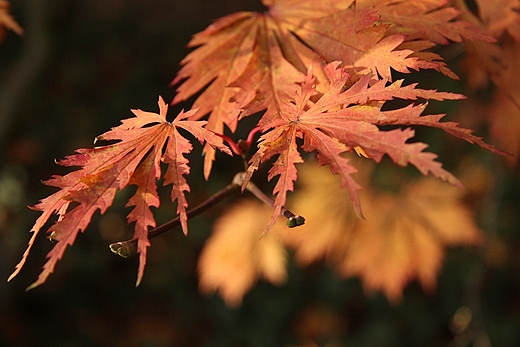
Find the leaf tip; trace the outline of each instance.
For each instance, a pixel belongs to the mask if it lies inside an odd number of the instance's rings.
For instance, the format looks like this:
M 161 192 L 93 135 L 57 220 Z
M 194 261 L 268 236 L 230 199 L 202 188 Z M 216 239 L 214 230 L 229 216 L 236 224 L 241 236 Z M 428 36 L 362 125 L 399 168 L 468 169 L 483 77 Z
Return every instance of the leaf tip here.
M 143 277 L 141 273 L 139 273 L 138 276 L 138 278 L 137 278 L 135 286 L 136 288 L 140 286 L 142 280 L 142 276 Z
M 27 292 L 33 289 L 34 289 L 42 284 L 43 283 L 39 280 L 37 280 L 25 289 L 25 292 Z
M 19 271 L 17 268 L 7 279 L 7 282 L 9 282 L 15 277 L 16 277 Z
M 355 210 L 356 214 L 360 219 L 365 220 L 366 220 L 365 216 L 364 215 L 360 204 L 355 204 Z

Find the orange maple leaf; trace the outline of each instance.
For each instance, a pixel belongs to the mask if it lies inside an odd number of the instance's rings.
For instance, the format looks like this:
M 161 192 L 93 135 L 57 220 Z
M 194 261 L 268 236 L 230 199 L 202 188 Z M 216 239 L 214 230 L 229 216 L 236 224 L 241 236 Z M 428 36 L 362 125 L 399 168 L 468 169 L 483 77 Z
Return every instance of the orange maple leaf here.
M 426 39 L 439 44 L 448 44 L 449 40 L 459 42 L 466 40 L 476 40 L 488 42 L 495 42 L 494 38 L 490 36 L 481 29 L 470 22 L 456 18 L 461 17 L 462 11 L 453 7 L 446 6 L 450 2 L 447 0 L 418 0 L 414 1 L 400 0 L 362 0 L 356 2 L 356 8 L 361 9 L 370 8 L 374 8 L 381 17 L 381 22 L 391 23 L 395 27 L 395 31 L 408 35 L 408 39 Z
M 223 133 L 225 125 L 233 132 L 236 128 L 238 117 L 244 117 L 266 109 L 265 117 L 269 118 L 281 112 L 284 103 L 292 97 L 297 84 L 303 81 L 307 69 L 312 66 L 321 83 L 327 83 L 323 69 L 328 62 L 341 61 L 343 66 L 359 73 L 377 73 L 391 81 L 391 69 L 406 73 L 411 69 L 437 69 L 455 78 L 438 55 L 431 53 L 415 54 L 412 49 L 398 48 L 407 39 L 406 35 L 398 34 L 387 35 L 388 24 L 377 23 L 380 17 L 377 11 L 369 9 L 357 9 L 351 1 L 277 0 L 263 2 L 269 8 L 268 13 L 239 12 L 220 19 L 192 39 L 188 46 L 198 47 L 182 61 L 182 67 L 172 84 L 185 80 L 178 88 L 178 93 L 173 100 L 174 104 L 187 99 L 208 86 L 193 103 L 200 111 L 193 117 L 198 119 L 210 113 L 207 128 L 218 133 Z M 209 176 L 214 158 L 214 150 L 205 146 L 205 177 Z M 413 48 L 427 49 L 431 46 L 416 44 Z
M 102 214 L 112 205 L 115 193 L 129 185 L 137 185 L 138 189 L 133 197 L 129 199 L 127 206 L 135 206 L 128 216 L 128 222 L 136 222 L 134 236 L 137 240 L 140 257 L 137 286 L 140 282 L 146 261 L 146 250 L 149 245 L 148 236 L 148 227 L 155 227 L 155 220 L 149 207 L 159 207 L 159 199 L 156 189 L 156 180 L 161 177 L 160 161 L 168 165 L 163 179 L 165 185 L 173 184 L 171 196 L 172 201 L 177 201 L 177 212 L 180 216 L 182 229 L 187 234 L 187 203 L 185 192 L 190 190 L 185 177 L 190 172 L 187 159 L 183 156 L 192 150 L 192 144 L 179 133 L 178 128 L 186 130 L 199 139 L 231 155 L 229 148 L 223 144 L 222 139 L 203 127 L 207 121 L 190 121 L 185 119 L 195 114 L 196 110 L 180 113 L 173 122 L 167 122 L 166 117 L 168 106 L 159 96 L 159 114 L 137 110 L 131 110 L 136 117 L 122 120 L 122 124 L 97 137 L 95 140 L 118 141 L 114 144 L 88 149 L 79 149 L 76 154 L 69 156 L 57 163 L 63 166 L 77 166 L 81 168 L 64 176 L 55 176 L 43 183 L 61 189 L 43 200 L 32 208 L 42 212 L 32 229 L 33 234 L 28 247 L 10 280 L 20 271 L 26 260 L 35 238 L 52 214 L 58 214 L 58 221 L 49 228 L 49 238 L 57 243 L 47 256 L 48 260 L 37 280 L 28 289 L 33 288 L 45 282 L 47 278 L 54 270 L 56 263 L 63 255 L 67 247 L 73 244 L 78 233 L 84 231 L 89 224 L 94 213 L 99 209 Z
M 466 45 L 467 56 L 464 63 L 468 82 L 471 88 L 487 88 L 490 79 L 496 87 L 494 91 L 493 102 L 485 105 L 481 104 L 478 108 L 485 108 L 486 112 L 482 114 L 482 118 L 486 118 L 490 125 L 490 131 L 492 138 L 504 148 L 513 154 L 509 159 L 512 164 L 516 163 L 520 148 L 518 144 L 518 138 L 520 131 L 520 123 L 518 113 L 520 106 L 520 88 L 517 80 L 520 73 L 520 62 L 518 58 L 520 51 L 520 12 L 520 2 L 514 2 L 497 0 L 488 2 L 478 2 L 481 19 L 488 28 L 501 41 L 496 44 L 481 42 L 475 42 Z M 465 112 L 472 120 L 476 115 L 470 112 Z M 506 29 L 509 34 L 505 34 Z
M 490 105 L 486 105 L 486 112 L 485 116 L 490 125 L 490 136 L 502 147 L 507 149 L 513 155 L 508 158 L 511 165 L 514 166 L 518 164 L 518 160 L 520 153 L 520 144 L 518 140 L 520 137 L 520 119 L 519 115 L 520 101 L 520 88 L 516 87 L 508 90 L 508 93 L 505 93 L 501 90 L 497 90 Z M 509 79 L 512 83 L 516 83 L 515 75 L 510 75 Z
M 479 16 L 489 32 L 495 37 L 499 39 L 506 30 L 516 41 L 520 41 L 520 4 L 518 0 L 476 0 L 478 7 Z
M 398 34 L 387 36 L 388 25 L 376 24 L 380 17 L 376 10 L 370 9 L 357 10 L 347 9 L 326 17 L 308 19 L 288 28 L 328 62 L 341 61 L 344 67 L 350 68 L 360 74 L 365 74 L 369 71 L 380 74 L 384 78 L 391 80 L 391 68 L 399 72 L 408 73 L 410 68 L 417 70 L 436 68 L 436 63 L 423 61 L 417 57 L 409 57 L 414 52 L 410 50 L 395 49 L 406 40 L 406 36 Z
M 378 128 L 379 125 L 423 125 L 440 128 L 453 135 L 491 150 L 502 153 L 471 134 L 470 130 L 457 127 L 457 123 L 449 122 L 443 123 L 439 122 L 443 115 L 420 116 L 425 106 L 409 106 L 390 111 L 381 111 L 383 102 L 394 98 L 409 99 L 425 98 L 430 99 L 461 99 L 461 95 L 430 90 L 416 89 L 414 85 L 402 86 L 402 80 L 389 85 L 383 80 L 374 82 L 370 87 L 371 75 L 364 76 L 356 83 L 344 90 L 348 75 L 343 68 L 338 68 L 338 63 L 331 63 L 326 68 L 331 83 L 328 90 L 314 102 L 309 101 L 315 96 L 315 79 L 310 69 L 305 80 L 296 94 L 294 103 L 286 103 L 279 117 L 261 118 L 260 127 L 264 133 L 260 138 L 259 149 L 251 158 L 244 182 L 244 187 L 261 164 L 275 155 L 279 155 L 269 172 L 268 180 L 279 177 L 273 191 L 276 195 L 273 215 L 264 233 L 273 226 L 286 200 L 287 191 L 292 191 L 297 177 L 297 169 L 295 164 L 304 162 L 298 151 L 297 138 L 303 139 L 301 149 L 307 152 L 316 151 L 320 164 L 330 166 L 331 171 L 341 177 L 340 186 L 347 189 L 357 212 L 361 216 L 361 206 L 357 192 L 361 188 L 350 176 L 357 171 L 342 154 L 355 148 L 378 163 L 386 153 L 399 166 L 413 165 L 424 175 L 430 173 L 437 177 L 460 187 L 460 181 L 442 167 L 441 163 L 435 161 L 436 155 L 422 151 L 428 146 L 423 143 L 407 143 L 415 135 L 411 128 L 383 131 Z

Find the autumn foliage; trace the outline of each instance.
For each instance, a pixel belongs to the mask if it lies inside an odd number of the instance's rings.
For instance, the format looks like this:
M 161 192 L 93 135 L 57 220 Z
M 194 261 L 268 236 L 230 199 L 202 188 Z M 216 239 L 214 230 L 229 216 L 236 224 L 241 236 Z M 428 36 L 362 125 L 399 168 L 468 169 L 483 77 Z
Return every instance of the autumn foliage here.
M 167 120 L 168 105 L 159 97 L 159 113 L 132 110 L 134 117 L 122 120 L 122 124 L 95 138 L 110 144 L 82 150 L 60 161 L 59 165 L 79 168 L 63 176 L 55 176 L 43 183 L 60 189 L 33 207 L 42 213 L 33 227 L 28 249 L 10 279 L 20 271 L 38 234 L 55 214 L 58 218 L 47 230 L 48 236 L 55 244 L 39 278 L 29 289 L 44 283 L 80 231 L 84 233 L 97 209 L 102 214 L 112 205 L 116 192 L 131 184 L 138 188 L 126 205 L 133 207 L 127 217 L 128 223 L 135 223 L 133 236 L 139 255 L 138 285 L 143 277 L 150 232 L 156 225 L 151 207 L 160 207 L 156 181 L 163 179 L 165 185 L 171 185 L 171 200 L 177 204 L 177 212 L 183 232 L 188 235 L 188 201 L 190 164 L 184 155 L 191 153 L 193 138 L 203 144 L 204 177 L 209 180 L 217 151 L 232 154 L 225 131 L 234 133 L 243 118 L 262 112 L 258 122 L 260 137 L 247 164 L 240 186 L 245 190 L 262 165 L 270 165 L 267 180 L 275 180 L 272 208 L 260 207 L 253 202 L 241 202 L 222 216 L 200 258 L 201 290 L 219 290 L 228 303 L 237 304 L 259 275 L 278 285 L 284 281 L 288 247 L 294 248 L 296 261 L 305 265 L 322 258 L 329 260 L 342 276 L 359 276 L 368 290 L 383 290 L 390 300 L 399 301 L 404 286 L 415 277 L 428 290 L 434 289 L 445 246 L 461 244 L 477 245 L 483 239 L 469 212 L 460 201 L 461 182 L 436 160 L 437 155 L 427 151 L 427 144 L 415 140 L 415 126 L 432 127 L 497 154 L 507 155 L 456 123 L 443 120 L 444 114 L 426 114 L 428 102 L 465 99 L 461 94 L 422 88 L 402 77 L 411 71 L 432 70 L 453 79 L 459 79 L 433 47 L 462 41 L 481 60 L 491 59 L 483 47 L 498 47 L 495 39 L 510 30 L 518 48 L 518 17 L 513 7 L 503 7 L 507 17 L 500 15 L 485 1 L 479 1 L 480 19 L 466 9 L 452 6 L 445 0 L 390 1 L 386 0 L 343 1 L 285 0 L 262 0 L 268 9 L 265 13 L 239 12 L 217 20 L 205 30 L 195 35 L 188 46 L 194 48 L 181 63 L 182 67 L 172 83 L 178 91 L 171 104 L 176 104 L 197 96 L 190 111 L 182 112 L 171 121 Z M 399 166 L 413 166 L 423 175 L 441 179 L 423 178 L 408 184 L 398 197 L 371 188 L 366 160 L 378 164 L 385 156 Z M 286 207 L 305 217 L 307 223 L 296 233 L 279 223 Z M 287 194 L 295 190 L 295 182 L 302 183 L 291 200 Z M 507 77 L 492 75 L 500 84 Z

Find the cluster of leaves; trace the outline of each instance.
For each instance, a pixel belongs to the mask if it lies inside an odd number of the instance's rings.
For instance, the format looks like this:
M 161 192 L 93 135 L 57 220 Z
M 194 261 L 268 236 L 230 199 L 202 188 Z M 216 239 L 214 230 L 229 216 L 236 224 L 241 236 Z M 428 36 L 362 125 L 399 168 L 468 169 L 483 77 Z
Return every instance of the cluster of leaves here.
M 218 291 L 230 306 L 237 306 L 258 277 L 275 284 L 285 283 L 288 249 L 293 249 L 297 263 L 304 266 L 323 259 L 335 268 L 338 275 L 343 277 L 360 276 L 367 292 L 383 291 L 394 304 L 401 299 L 404 287 L 416 277 L 425 290 L 430 292 L 435 288 L 437 274 L 442 264 L 445 246 L 481 245 L 484 237 L 474 221 L 471 211 L 462 201 L 463 191 L 433 178 L 426 177 L 409 182 L 400 194 L 376 189 L 368 185 L 373 167 L 367 160 L 353 159 L 360 169 L 359 178 L 365 187 L 361 193 L 366 219 L 362 220 L 355 214 L 348 194 L 338 194 L 339 178 L 329 173 L 315 162 L 306 163 L 299 171 L 299 188 L 289 203 L 289 207 L 306 216 L 306 222 L 295 233 L 278 220 L 271 232 L 258 243 L 258 234 L 262 231 L 263 221 L 272 213 L 267 207 L 256 201 L 238 202 L 216 221 L 213 234 L 204 249 L 199 261 L 200 287 L 205 292 Z
M 60 188 L 33 208 L 43 212 L 32 229 L 33 234 L 27 250 L 12 277 L 21 269 L 36 236 L 54 213 L 59 217 L 48 231 L 50 239 L 57 242 L 49 254 L 43 271 L 31 288 L 44 283 L 68 245 L 72 245 L 78 233 L 86 229 L 95 211 L 105 212 L 112 203 L 116 192 L 129 185 L 139 187 L 127 206 L 135 206 L 128 216 L 128 222 L 134 222 L 140 262 L 137 284 L 142 278 L 149 243 L 148 230 L 156 225 L 150 206 L 159 207 L 155 181 L 164 176 L 165 184 L 173 184 L 171 197 L 177 204 L 183 230 L 187 234 L 187 200 L 184 193 L 190 190 L 185 177 L 190 171 L 185 154 L 192 150 L 192 144 L 177 131 L 182 127 L 204 144 L 204 177 L 209 178 L 217 149 L 229 154 L 230 150 L 216 134 L 223 134 L 226 127 L 234 133 L 239 120 L 263 110 L 258 124 L 261 134 L 257 150 L 249 161 L 243 184 L 244 189 L 260 165 L 276 157 L 267 179 L 278 178 L 273 191 L 275 197 L 270 220 L 261 233 L 266 234 L 274 225 L 298 176 L 297 164 L 303 163 L 302 151 L 316 153 L 320 164 L 329 166 L 331 172 L 340 176 L 340 186 L 346 189 L 358 215 L 362 216 L 359 194 L 361 187 L 351 176 L 358 171 L 346 156 L 347 152 L 356 152 L 379 163 L 386 154 L 399 166 L 413 165 L 424 175 L 431 174 L 458 187 L 460 181 L 435 161 L 436 155 L 425 151 L 426 143 L 408 142 L 415 134 L 410 125 L 433 127 L 497 153 L 502 153 L 454 122 L 441 122 L 442 114 L 422 115 L 428 100 L 455 100 L 464 98 L 459 94 L 421 89 L 402 80 L 393 81 L 391 70 L 408 74 L 410 70 L 433 69 L 451 78 L 457 78 L 439 55 L 427 50 L 438 44 L 476 40 L 490 43 L 496 40 L 468 21 L 458 19 L 461 12 L 443 0 L 398 1 L 394 0 L 335 1 L 293 0 L 262 0 L 269 10 L 265 13 L 239 12 L 220 19 L 194 37 L 188 46 L 197 47 L 182 62 L 183 66 L 171 85 L 182 82 L 172 103 L 178 103 L 202 91 L 190 111 L 180 113 L 173 122 L 166 121 L 167 105 L 159 97 L 159 114 L 133 109 L 135 117 L 123 120 L 121 124 L 97 138 L 117 143 L 90 149 L 82 149 L 58 163 L 81 168 L 64 176 L 55 176 L 44 183 Z M 409 105 L 388 110 L 383 108 L 387 102 L 395 99 L 413 100 Z M 161 173 L 160 162 L 167 164 L 166 172 Z
M 271 213 L 253 202 L 238 204 L 216 223 L 214 232 L 200 259 L 201 290 L 219 292 L 229 305 L 236 305 L 259 276 L 275 284 L 282 282 L 288 274 L 284 271 L 287 258 L 286 246 L 293 249 L 297 263 L 307 265 L 323 257 L 334 266 L 341 277 L 359 276 L 367 291 L 382 290 L 392 302 L 400 301 L 405 284 L 416 278 L 428 292 L 435 288 L 437 274 L 442 263 L 445 246 L 463 245 L 482 245 L 484 238 L 476 225 L 471 210 L 462 202 L 463 191 L 442 184 L 438 181 L 426 178 L 407 184 L 399 196 L 379 191 L 369 186 L 368 177 L 372 168 L 359 160 L 354 164 L 362 171 L 357 177 L 364 187 L 361 193 L 366 220 L 362 221 L 350 212 L 352 204 L 345 195 L 337 193 L 338 180 L 313 163 L 299 170 L 299 189 L 288 206 L 306 216 L 308 222 L 295 233 L 278 224 L 274 226 L 265 245 L 255 244 L 254 239 L 261 229 L 258 224 Z M 491 105 L 470 106 L 466 112 L 474 121 L 479 108 L 489 112 L 484 116 L 491 124 L 495 140 L 516 154 L 520 148 L 518 144 L 518 84 L 514 82 L 519 74 L 518 61 L 520 15 L 518 14 L 519 2 L 514 0 L 501 2 L 478 1 L 480 17 L 490 33 L 499 40 L 500 44 L 479 41 L 465 42 L 468 53 L 466 68 L 471 88 L 485 87 L 488 77 L 497 85 L 495 100 Z M 466 177 L 466 192 L 486 190 L 486 173 L 477 167 L 470 166 L 471 178 Z M 246 257 L 231 240 L 230 235 L 244 234 L 242 243 L 251 247 Z M 239 269 L 242 276 L 226 276 L 232 268 Z M 471 18 L 472 13 L 463 6 L 466 17 Z M 476 177 L 478 187 L 471 187 Z M 235 254 L 233 258 L 224 255 Z M 241 220 L 239 228 L 237 220 Z

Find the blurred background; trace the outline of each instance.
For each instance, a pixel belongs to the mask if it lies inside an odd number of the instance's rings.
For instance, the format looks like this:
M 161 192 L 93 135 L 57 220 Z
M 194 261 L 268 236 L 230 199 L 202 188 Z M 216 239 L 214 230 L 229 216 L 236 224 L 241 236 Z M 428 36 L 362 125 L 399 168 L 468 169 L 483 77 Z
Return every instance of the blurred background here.
M 261 281 L 245 296 L 242 306 L 230 309 L 218 295 L 203 295 L 198 291 L 197 259 L 215 218 L 227 207 L 225 203 L 191 220 L 189 238 L 176 229 L 153 240 L 142 285 L 135 289 L 137 259 L 121 259 L 108 250 L 109 243 L 130 238 L 133 231 L 125 223 L 124 191 L 104 216 L 97 215 L 90 227 L 67 252 L 46 284 L 27 293 L 24 289 L 35 280 L 52 245 L 43 235 L 37 239 L 24 270 L 10 283 L 0 282 L 0 346 L 374 346 L 520 346 L 520 187 L 517 160 L 509 161 L 436 132 L 424 131 L 424 137 L 449 170 L 460 171 L 460 163 L 480 168 L 475 177 L 492 177 L 484 183 L 489 189 L 471 190 L 466 199 L 475 212 L 478 222 L 490 241 L 481 249 L 450 249 L 440 274 L 437 291 L 425 294 L 415 282 L 408 286 L 401 304 L 391 305 L 382 294 L 365 295 L 358 278 L 341 279 L 323 262 L 304 268 L 289 264 L 289 278 L 283 286 L 275 286 Z M 69 1 L 21 0 L 12 2 L 12 13 L 26 32 L 22 38 L 9 31 L 0 46 L 0 278 L 7 279 L 20 259 L 30 237 L 29 231 L 39 214 L 27 208 L 55 190 L 40 183 L 52 175 L 68 172 L 53 163 L 76 149 L 92 146 L 94 137 L 119 124 L 120 119 L 130 117 L 132 107 L 156 112 L 158 94 L 171 101 L 175 89 L 168 86 L 188 51 L 185 47 L 192 34 L 202 30 L 214 19 L 239 10 L 263 10 L 259 0 L 119 0 Z M 228 183 L 241 164 L 223 157 L 207 183 L 202 179 L 201 148 L 197 143 L 190 159 L 192 166 L 190 204 L 195 205 Z M 417 75 L 424 88 L 435 88 L 466 93 L 464 78 L 459 82 L 450 81 L 436 73 Z M 157 216 L 158 222 L 164 222 L 174 217 L 174 206 L 168 205 L 167 192 Z M 486 134 L 486 122 L 464 117 L 464 126 L 478 128 L 478 135 Z M 481 102 L 491 101 L 492 87 L 470 93 Z M 449 120 L 454 120 L 461 104 L 447 103 L 452 109 L 434 111 L 450 113 Z M 459 58 L 456 53 L 448 64 L 459 74 Z M 190 104 L 174 106 L 169 116 Z M 469 102 L 463 104 L 466 110 L 480 107 Z

